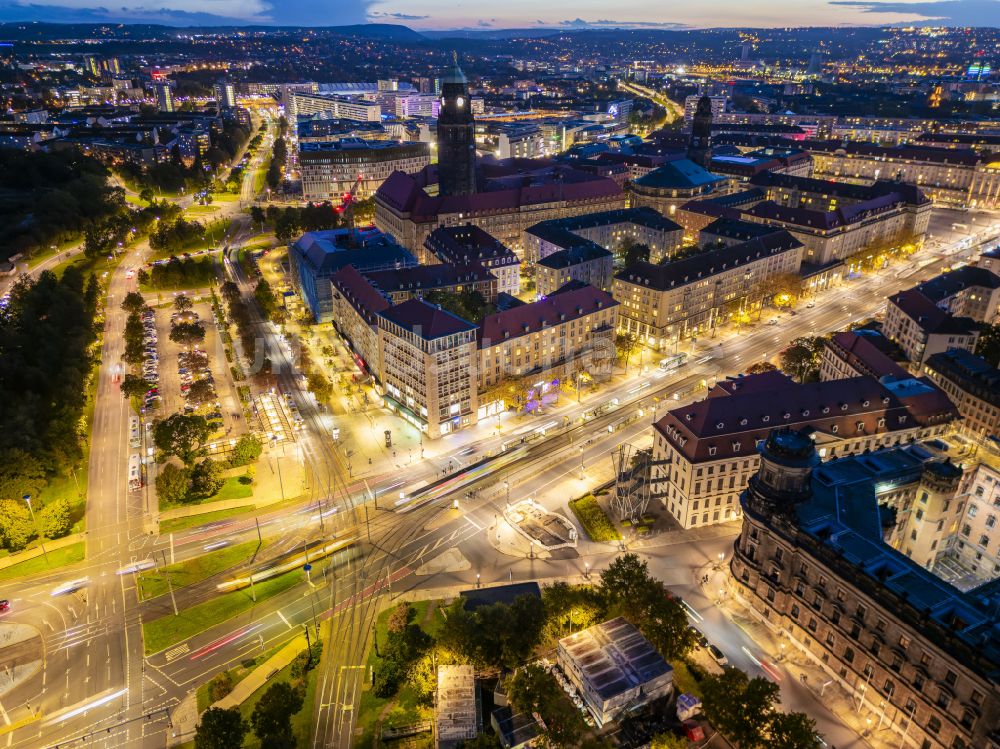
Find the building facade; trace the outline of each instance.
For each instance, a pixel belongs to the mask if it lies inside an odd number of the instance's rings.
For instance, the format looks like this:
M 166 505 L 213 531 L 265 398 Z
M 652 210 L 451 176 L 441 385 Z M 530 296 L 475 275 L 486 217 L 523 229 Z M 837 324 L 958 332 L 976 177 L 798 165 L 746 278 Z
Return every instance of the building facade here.
M 476 326 L 446 311 L 418 299 L 413 299 L 380 312 L 378 323 L 379 353 L 382 369 L 385 405 L 433 439 L 477 423 L 478 404 L 474 376 L 476 352 Z
M 471 224 L 460 226 L 440 227 L 429 234 L 423 246 L 433 256 L 442 262 L 457 264 L 478 263 L 489 270 L 497 278 L 497 293 L 516 295 L 520 292 L 521 262 L 516 254 L 481 228 Z
M 362 200 L 371 197 L 382 183 L 395 171 L 410 173 L 418 172 L 430 164 L 430 148 L 426 143 L 344 138 L 336 141 L 316 142 L 300 142 L 298 147 L 303 196 L 306 201 L 331 201 L 339 205 L 343 196 L 356 187 L 353 199 Z
M 979 332 L 977 324 L 971 318 L 957 317 L 937 305 L 917 289 L 910 289 L 888 297 L 883 330 L 884 335 L 902 348 L 915 372 L 933 355 L 956 348 L 974 351 Z
M 441 104 L 437 124 L 438 170 L 439 194 L 446 196 L 471 195 L 477 191 L 476 174 L 476 156 L 475 123 L 466 77 L 459 67 L 456 60 L 453 70 L 442 78 Z
M 957 407 L 962 418 L 961 429 L 981 439 L 992 436 L 1000 436 L 1000 369 L 991 366 L 983 359 L 964 349 L 954 348 L 929 356 L 924 366 L 924 372 L 937 386 L 943 390 Z
M 818 383 L 797 384 L 778 371 L 730 379 L 716 385 L 705 400 L 669 411 L 654 426 L 652 491 L 685 529 L 733 520 L 739 515 L 738 495 L 758 466 L 757 446 L 771 430 L 782 425 L 809 430 L 819 454 L 824 460 L 942 434 L 957 414 L 949 400 L 932 384 L 916 380 L 903 381 L 904 389 L 886 385 L 866 376 Z
M 802 259 L 803 245 L 788 232 L 778 231 L 767 236 L 735 245 L 725 246 L 662 265 L 644 262 L 636 263 L 615 275 L 612 287 L 614 296 L 620 303 L 619 332 L 635 334 L 648 346 L 659 352 L 678 346 L 679 341 L 712 329 L 733 315 L 755 308 L 769 293 L 767 283 L 782 275 L 798 272 Z
M 879 503 L 875 495 L 876 471 L 860 456 L 821 466 L 810 436 L 789 430 L 775 431 L 762 443 L 759 468 L 741 497 L 745 520 L 731 560 L 730 591 L 775 633 L 784 637 L 854 699 L 858 709 L 895 734 L 890 743 L 925 749 L 995 749 L 1000 746 L 1000 687 L 997 676 L 1000 659 L 1000 639 L 997 635 L 1000 586 L 989 584 L 964 594 L 884 542 Z M 920 491 L 930 496 L 952 490 L 955 467 L 925 467 Z M 851 495 L 851 512 L 838 510 L 838 504 Z

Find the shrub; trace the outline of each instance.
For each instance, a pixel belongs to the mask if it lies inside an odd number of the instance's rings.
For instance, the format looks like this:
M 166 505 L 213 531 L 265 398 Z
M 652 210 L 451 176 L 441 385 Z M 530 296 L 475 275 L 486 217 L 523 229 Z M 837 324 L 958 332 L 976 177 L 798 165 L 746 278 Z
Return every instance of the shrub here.
M 569 502 L 570 508 L 591 540 L 601 542 L 620 540 L 621 536 L 607 515 L 600 506 L 593 495 L 589 494 Z

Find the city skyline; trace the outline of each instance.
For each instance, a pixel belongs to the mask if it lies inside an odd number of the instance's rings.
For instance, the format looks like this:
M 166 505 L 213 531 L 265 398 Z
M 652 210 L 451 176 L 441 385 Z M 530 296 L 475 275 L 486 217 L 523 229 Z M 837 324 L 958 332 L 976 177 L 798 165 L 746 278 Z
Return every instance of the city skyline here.
M 669 8 L 649 0 L 632 1 L 616 18 L 608 19 L 608 9 L 594 0 L 570 4 L 549 4 L 542 15 L 534 5 L 522 0 L 491 8 L 487 17 L 474 5 L 453 4 L 437 0 L 361 0 L 355 3 L 331 4 L 309 0 L 281 3 L 264 0 L 241 2 L 234 0 L 167 0 L 153 8 L 142 5 L 109 7 L 86 0 L 58 0 L 27 2 L 7 0 L 0 2 L 0 22 L 93 23 L 97 22 L 152 23 L 183 27 L 204 25 L 329 26 L 374 23 L 402 24 L 420 31 L 525 29 L 681 29 L 749 27 L 921 25 L 936 26 L 987 26 L 990 19 L 1000 17 L 1000 0 L 918 0 L 914 2 L 894 2 L 886 0 L 808 0 L 792 8 L 772 0 L 749 4 L 731 0 L 723 0 L 708 7 L 684 5 Z

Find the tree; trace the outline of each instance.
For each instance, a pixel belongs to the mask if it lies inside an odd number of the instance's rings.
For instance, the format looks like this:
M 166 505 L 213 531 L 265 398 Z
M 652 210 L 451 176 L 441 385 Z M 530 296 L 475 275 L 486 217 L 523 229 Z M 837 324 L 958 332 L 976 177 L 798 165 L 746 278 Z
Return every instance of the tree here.
M 802 277 L 796 273 L 784 273 L 770 280 L 767 286 L 767 290 L 771 297 L 773 304 L 778 307 L 789 307 L 801 296 L 803 283 Z
M 67 535 L 72 527 L 72 516 L 69 501 L 64 497 L 59 497 L 47 503 L 38 514 L 38 521 L 42 535 L 51 539 L 60 538 Z
M 262 444 L 260 439 L 254 434 L 247 434 L 240 437 L 233 447 L 229 460 L 230 465 L 236 467 L 250 464 L 256 461 L 260 456 L 262 452 Z
M 615 339 L 615 346 L 618 357 L 624 360 L 624 369 L 627 371 L 629 357 L 639 348 L 640 344 L 639 337 L 633 333 L 619 333 Z
M 191 494 L 197 497 L 210 497 L 219 491 L 224 483 L 223 470 L 221 464 L 209 458 L 205 458 L 202 462 L 196 465 L 191 472 Z
M 333 388 L 329 380 L 321 372 L 313 371 L 308 374 L 307 379 L 307 387 L 314 395 L 319 403 L 323 403 L 329 401 L 332 396 Z
M 174 300 L 174 309 L 180 312 L 184 312 L 193 308 L 193 302 L 186 294 L 179 294 Z
M 167 463 L 159 471 L 156 477 L 156 489 L 158 498 L 166 504 L 178 504 L 186 501 L 190 492 L 191 486 L 190 471 L 179 467 L 172 463 Z
M 766 741 L 780 692 L 778 685 L 762 677 L 749 678 L 746 673 L 734 668 L 726 668 L 722 675 L 706 677 L 701 684 L 703 696 L 703 711 L 707 719 L 731 741 L 743 749 L 755 749 L 769 745 Z
M 131 291 L 126 294 L 121 304 L 121 309 L 130 315 L 140 313 L 145 309 L 146 305 L 144 298 L 139 292 Z
M 250 721 L 255 734 L 260 740 L 263 746 L 283 746 L 287 744 L 286 739 L 292 737 L 291 717 L 301 709 L 303 704 L 303 696 L 286 682 L 275 682 L 265 692 L 253 710 Z M 293 740 L 290 746 L 294 746 Z
M 151 187 L 147 186 L 143 186 L 139 191 L 138 196 L 141 201 L 145 202 L 149 205 L 153 204 L 155 199 L 153 191 Z
M 238 707 L 223 709 L 211 707 L 201 716 L 201 720 L 197 727 L 194 741 L 196 749 L 229 749 L 242 746 L 248 727 L 242 717 Z
M 788 347 L 780 353 L 781 370 L 802 382 L 812 381 L 818 378 L 822 351 L 825 345 L 825 339 L 817 336 L 811 337 L 801 337 L 794 339 Z
M 991 366 L 996 367 L 1000 366 L 1000 325 L 981 324 L 980 329 L 980 334 L 975 347 L 975 353 L 987 361 Z
M 196 406 L 215 400 L 216 396 L 216 391 L 211 381 L 207 379 L 200 379 L 191 383 L 190 387 L 187 393 L 187 402 Z
M 769 732 L 768 749 L 818 749 L 824 745 L 815 729 L 815 722 L 805 714 L 800 712 L 785 713 L 778 711 L 772 716 Z
M 150 390 L 151 384 L 144 379 L 136 375 L 130 374 L 125 374 L 121 382 L 120 388 L 124 397 L 128 398 L 133 397 L 142 397 Z
M 31 520 L 30 512 L 24 500 L 20 499 L 0 499 L 0 546 L 12 552 L 22 550 L 36 533 Z
M 766 360 L 764 361 L 756 362 L 748 367 L 746 371 L 747 374 L 757 374 L 771 371 L 775 371 L 779 368 L 772 363 Z
M 0 455 L 0 498 L 15 500 L 20 502 L 25 495 L 36 497 L 47 483 L 46 476 L 46 470 L 37 457 L 20 448 L 11 448 Z
M 609 618 L 621 615 L 635 625 L 666 658 L 682 657 L 693 645 L 694 635 L 688 628 L 684 609 L 660 581 L 650 577 L 646 563 L 634 554 L 628 553 L 618 556 L 601 574 L 597 591 L 604 605 L 604 615 Z
M 200 454 L 202 445 L 211 432 L 206 419 L 202 416 L 177 413 L 165 419 L 157 421 L 154 426 L 154 443 L 158 450 L 169 455 L 176 455 L 186 465 L 190 466 L 196 457 Z
M 276 161 L 272 160 L 265 175 L 265 179 L 266 183 L 271 190 L 276 190 L 281 181 L 281 167 Z
M 278 312 L 278 308 L 277 299 L 266 279 L 260 278 L 257 283 L 254 290 L 254 295 L 260 309 L 264 317 L 269 320 L 275 320 Z
M 170 340 L 180 345 L 191 346 L 204 340 L 205 336 L 205 329 L 202 324 L 195 322 L 182 322 L 173 325 L 169 335 Z
M 572 746 L 578 741 L 583 729 L 583 722 L 579 714 L 565 697 L 554 676 L 540 666 L 533 663 L 516 671 L 507 684 L 508 699 L 517 712 L 538 713 L 542 718 L 546 727 L 546 735 L 553 746 Z
M 255 205 L 251 207 L 249 212 L 253 223 L 259 225 L 263 225 L 265 221 L 265 211 L 259 206 Z
M 647 244 L 640 243 L 630 237 L 626 237 L 619 245 L 615 254 L 622 259 L 624 266 L 627 268 L 638 262 L 649 262 L 651 249 Z

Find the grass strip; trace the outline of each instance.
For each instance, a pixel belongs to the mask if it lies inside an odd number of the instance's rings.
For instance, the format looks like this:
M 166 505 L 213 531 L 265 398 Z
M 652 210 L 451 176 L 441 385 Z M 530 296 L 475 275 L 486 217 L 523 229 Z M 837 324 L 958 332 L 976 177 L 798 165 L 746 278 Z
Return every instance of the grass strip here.
M 173 533 L 193 527 L 210 523 L 253 511 L 255 505 L 246 505 L 238 507 L 196 514 L 187 517 L 162 520 L 159 525 L 159 534 Z
M 256 539 L 220 549 L 170 565 L 162 567 L 158 570 L 151 570 L 140 575 L 138 580 L 141 598 L 144 600 L 167 594 L 171 583 L 175 589 L 194 584 L 236 565 L 251 557 L 260 545 L 261 550 L 268 545 L 267 540 L 260 544 Z
M 597 542 L 608 542 L 622 539 L 620 534 L 592 494 L 588 494 L 569 502 L 570 508 L 591 540 Z
M 85 543 L 81 541 L 48 552 L 46 560 L 46 555 L 41 555 L 9 566 L 0 570 L 0 582 L 28 575 L 38 575 L 58 569 L 66 565 L 82 561 L 85 556 Z
M 168 615 L 142 624 L 146 655 L 151 655 L 174 645 L 218 624 L 248 611 L 268 598 L 281 594 L 304 580 L 304 573 L 300 570 L 292 570 L 277 577 L 255 584 L 256 603 L 252 600 L 249 589 L 222 594 L 211 600 L 182 611 L 179 616 Z

